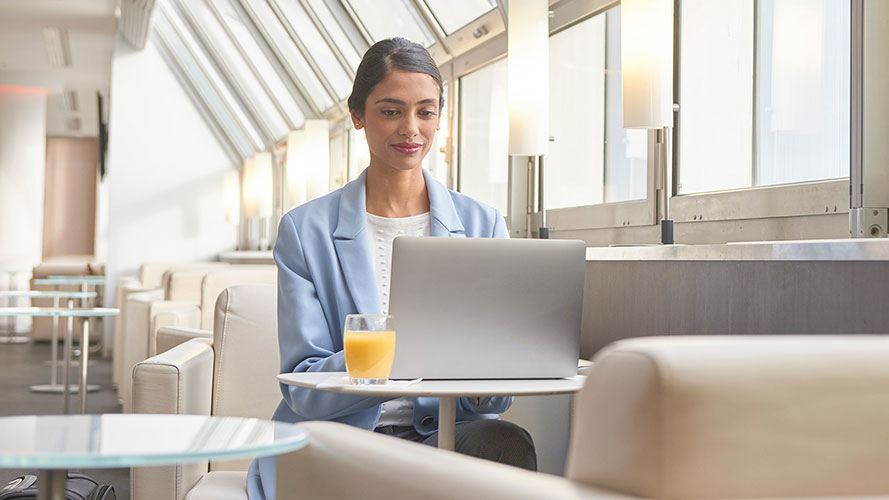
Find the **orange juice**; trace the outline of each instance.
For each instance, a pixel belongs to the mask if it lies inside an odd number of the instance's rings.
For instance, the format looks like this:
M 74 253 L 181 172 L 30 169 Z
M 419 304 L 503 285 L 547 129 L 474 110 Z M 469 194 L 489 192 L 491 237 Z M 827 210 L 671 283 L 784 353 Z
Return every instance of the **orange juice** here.
M 373 332 L 363 331 L 359 332 L 346 330 L 344 336 L 344 345 L 346 365 L 349 377 L 355 379 L 386 379 L 389 375 L 393 362 L 395 350 L 395 331 L 383 331 Z

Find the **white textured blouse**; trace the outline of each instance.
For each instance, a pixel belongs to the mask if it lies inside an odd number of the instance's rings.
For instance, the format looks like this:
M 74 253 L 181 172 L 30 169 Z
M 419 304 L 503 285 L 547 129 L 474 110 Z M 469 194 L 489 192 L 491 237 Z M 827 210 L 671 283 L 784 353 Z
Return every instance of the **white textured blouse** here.
M 386 218 L 367 213 L 367 232 L 379 294 L 381 313 L 388 314 L 389 308 L 391 265 L 393 242 L 396 236 L 431 236 L 431 221 L 430 212 L 418 215 L 402 218 Z M 413 400 L 408 398 L 400 398 L 382 403 L 382 412 L 377 427 L 390 425 L 403 426 L 412 425 L 413 407 Z

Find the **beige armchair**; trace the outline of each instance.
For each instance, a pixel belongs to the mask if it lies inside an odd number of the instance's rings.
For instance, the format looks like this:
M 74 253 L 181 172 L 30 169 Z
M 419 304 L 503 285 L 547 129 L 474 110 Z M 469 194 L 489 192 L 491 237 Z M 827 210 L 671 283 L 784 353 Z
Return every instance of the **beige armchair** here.
M 224 290 L 216 301 L 213 340 L 195 338 L 137 364 L 133 371 L 133 410 L 139 413 L 185 413 L 262 418 L 269 418 L 282 397 L 276 378 L 278 371 L 278 350 L 276 320 L 276 287 L 270 284 L 233 286 Z M 250 459 L 189 466 L 138 468 L 131 471 L 131 492 L 133 500 L 195 500 L 246 499 L 246 473 Z
M 278 458 L 278 500 L 359 498 L 363 500 L 479 498 L 494 499 L 622 499 L 885 498 L 889 493 L 889 362 L 889 336 L 756 336 L 704 337 L 654 337 L 620 341 L 598 354 L 575 410 L 575 421 L 566 478 L 525 471 L 331 423 L 305 423 L 310 435 L 307 448 Z

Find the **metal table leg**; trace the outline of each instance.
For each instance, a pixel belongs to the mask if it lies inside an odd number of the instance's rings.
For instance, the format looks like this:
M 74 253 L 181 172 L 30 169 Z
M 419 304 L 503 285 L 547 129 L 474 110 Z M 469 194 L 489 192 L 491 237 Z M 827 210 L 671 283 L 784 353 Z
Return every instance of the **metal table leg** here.
M 438 435 L 438 448 L 453 451 L 455 446 L 456 405 L 456 397 L 439 397 L 439 404 Z
M 71 356 L 73 323 L 73 316 L 69 316 L 67 319 L 66 332 L 64 344 L 64 364 L 62 381 L 64 396 L 64 413 L 69 415 L 70 403 L 70 398 L 71 388 L 69 382 Z M 68 299 L 68 309 L 73 308 L 73 300 Z
M 86 406 L 88 390 L 87 383 L 88 376 L 89 346 L 89 335 L 90 325 L 89 316 L 82 318 L 82 331 L 80 369 L 81 373 L 80 384 L 80 395 L 81 399 L 80 414 L 86 414 Z
M 38 500 L 66 500 L 66 490 L 68 473 L 67 469 L 49 469 L 45 470 L 41 470 L 38 475 Z

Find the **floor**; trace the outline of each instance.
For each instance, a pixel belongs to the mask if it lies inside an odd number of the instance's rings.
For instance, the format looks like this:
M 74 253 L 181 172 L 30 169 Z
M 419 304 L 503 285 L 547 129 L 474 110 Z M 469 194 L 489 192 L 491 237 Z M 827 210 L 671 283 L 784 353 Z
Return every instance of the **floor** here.
M 55 394 L 36 394 L 28 390 L 29 385 L 49 383 L 50 372 L 49 367 L 44 361 L 50 358 L 51 349 L 48 343 L 30 343 L 26 344 L 0 344 L 0 416 L 44 414 L 63 414 L 63 396 Z M 89 370 L 89 383 L 101 385 L 101 391 L 88 394 L 87 411 L 92 414 L 121 413 L 121 407 L 118 403 L 115 390 L 111 387 L 111 360 L 99 358 L 93 353 Z M 117 498 L 121 500 L 129 499 L 130 494 L 129 479 L 129 469 L 96 469 L 84 471 L 80 471 L 94 478 L 101 484 L 110 484 L 114 486 Z M 0 489 L 9 481 L 19 475 L 31 472 L 26 470 L 0 469 Z M 72 399 L 71 405 L 79 410 L 79 399 Z

